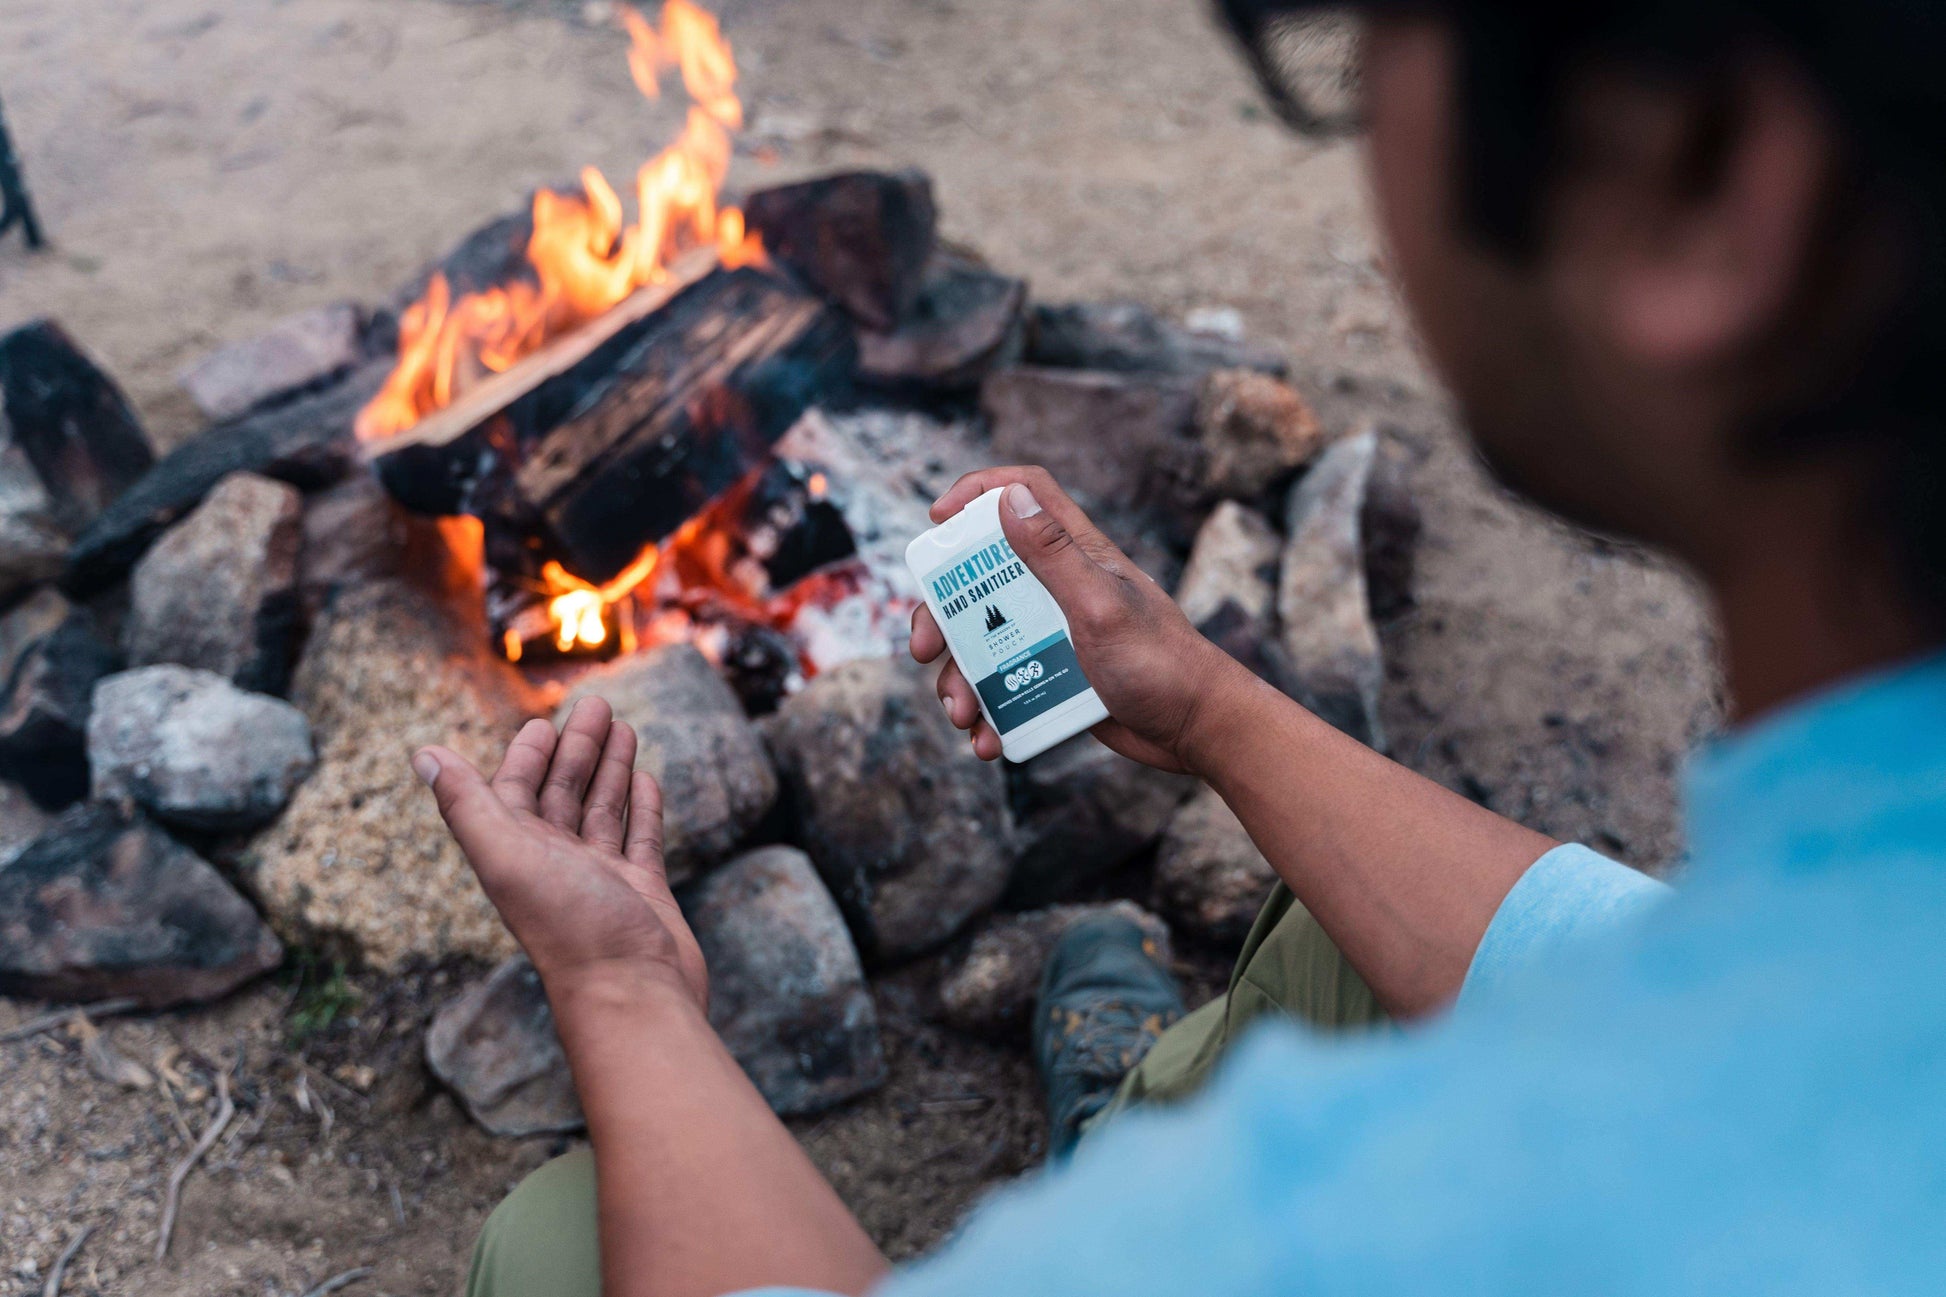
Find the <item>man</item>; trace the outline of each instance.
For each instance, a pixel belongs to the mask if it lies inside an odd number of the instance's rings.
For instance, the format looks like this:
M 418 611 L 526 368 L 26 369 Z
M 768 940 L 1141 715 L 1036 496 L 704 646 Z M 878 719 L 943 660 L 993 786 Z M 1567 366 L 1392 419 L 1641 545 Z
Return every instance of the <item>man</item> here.
M 597 1213 L 602 1292 L 674 1297 L 778 1285 L 836 1293 L 1009 1294 L 1932 1292 L 1946 1273 L 1946 658 L 1936 656 L 1946 604 L 1946 402 L 1937 385 L 1946 346 L 1946 12 L 1916 0 L 1599 0 L 1547 6 L 1453 0 L 1368 6 L 1362 65 L 1374 187 L 1400 285 L 1484 453 L 1506 479 L 1568 517 L 1666 546 L 1690 562 L 1718 599 L 1734 731 L 1696 759 L 1686 781 L 1692 865 L 1679 895 L 1487 813 L 1334 733 L 1203 642 L 1043 472 L 1006 468 L 969 476 L 935 506 L 940 517 L 997 484 L 1009 540 L 1069 612 L 1082 665 L 1114 716 L 1096 732 L 1132 758 L 1200 774 L 1236 811 L 1301 907 L 1273 902 L 1224 1002 L 1167 1032 L 1125 1087 L 1118 1107 L 1198 1085 L 1215 1054 L 1230 1055 L 1193 1102 L 1098 1116 L 1072 1161 L 984 1210 L 934 1259 L 894 1275 L 707 1029 L 705 969 L 660 876 L 657 793 L 602 704 L 586 702 L 558 736 L 542 721 L 523 729 L 491 784 L 442 747 L 414 758 L 490 895 L 541 971 L 589 1118 L 594 1163 L 546 1168 L 488 1226 L 474 1285 L 488 1294 L 590 1292 Z M 1265 1007 L 1328 1016 L 1368 992 L 1373 1013 L 1422 1024 L 1330 1043 L 1281 1021 L 1230 1050 L 1236 1027 Z M 1049 970 L 1055 1001 L 1096 973 L 1130 1004 L 1157 990 L 1099 930 Z M 1266 81 L 1280 88 L 1278 5 L 1228 0 Z M 984 757 L 998 750 L 950 665 L 940 695 Z M 1078 1126 L 1102 1090 L 1075 1083 L 1057 1115 Z M 912 638 L 922 660 L 944 647 L 923 615 Z M 1042 1053 L 1060 1065 L 1058 1022 L 1047 1016 Z

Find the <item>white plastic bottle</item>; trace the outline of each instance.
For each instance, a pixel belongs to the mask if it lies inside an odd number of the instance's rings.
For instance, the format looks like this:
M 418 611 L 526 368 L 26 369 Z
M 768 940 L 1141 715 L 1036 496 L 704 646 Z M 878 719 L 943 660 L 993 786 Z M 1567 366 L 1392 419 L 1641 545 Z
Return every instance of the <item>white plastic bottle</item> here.
M 912 540 L 905 557 L 962 673 L 974 687 L 983 715 L 1001 739 L 1003 756 L 1021 763 L 1107 718 L 1109 713 L 1080 670 L 1066 617 L 1047 589 L 1031 574 L 1004 537 L 998 514 L 1001 487 L 972 500 L 960 513 Z

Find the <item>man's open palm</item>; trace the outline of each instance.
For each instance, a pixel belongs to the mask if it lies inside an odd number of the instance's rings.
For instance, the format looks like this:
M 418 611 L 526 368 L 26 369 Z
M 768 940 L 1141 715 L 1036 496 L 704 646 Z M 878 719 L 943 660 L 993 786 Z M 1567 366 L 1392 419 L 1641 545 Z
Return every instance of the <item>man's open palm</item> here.
M 439 810 L 497 909 L 550 987 L 568 979 L 609 974 L 669 979 L 703 1006 L 707 1004 L 707 973 L 697 944 L 671 894 L 663 865 L 661 792 L 651 775 L 633 769 L 637 743 L 633 729 L 614 720 L 607 702 L 591 697 L 580 700 L 558 735 L 552 723 L 536 718 L 520 730 L 490 782 L 465 758 L 442 746 L 427 747 L 414 755 L 413 768 L 433 788 Z

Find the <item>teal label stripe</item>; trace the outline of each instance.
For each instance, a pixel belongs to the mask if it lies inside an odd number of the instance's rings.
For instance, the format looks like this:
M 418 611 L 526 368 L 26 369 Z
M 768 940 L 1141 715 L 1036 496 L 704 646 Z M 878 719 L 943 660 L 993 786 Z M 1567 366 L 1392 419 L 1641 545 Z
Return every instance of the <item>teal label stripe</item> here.
M 975 684 L 998 731 L 1002 736 L 1091 688 L 1079 666 L 1075 651 L 1065 634 L 1053 635 Z
M 1064 633 L 1056 632 L 1009 659 L 996 665 L 995 672 L 1002 675 L 1028 659 L 1046 651 L 1058 643 L 1065 643 L 1067 638 Z

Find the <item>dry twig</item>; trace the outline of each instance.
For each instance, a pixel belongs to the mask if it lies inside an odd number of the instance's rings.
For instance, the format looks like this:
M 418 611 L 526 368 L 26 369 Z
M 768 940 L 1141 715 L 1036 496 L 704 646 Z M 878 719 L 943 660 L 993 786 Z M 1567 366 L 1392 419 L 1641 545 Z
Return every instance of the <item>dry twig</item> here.
M 0 1032 L 0 1044 L 30 1038 L 65 1025 L 79 1017 L 101 1018 L 125 1013 L 140 1007 L 140 1001 L 132 998 L 120 998 L 101 1001 L 93 1004 L 74 1006 L 47 1013 Z
M 42 1290 L 42 1297 L 58 1297 L 67 1267 L 83 1245 L 95 1230 L 94 1224 L 82 1228 L 70 1241 L 53 1264 Z
M 236 1112 L 230 1093 L 228 1068 L 217 1072 L 216 1081 L 219 1105 L 217 1113 L 190 1151 L 172 1170 L 168 1182 L 156 1253 L 157 1261 L 165 1258 L 172 1238 L 183 1182 L 221 1134 Z
M 374 1268 L 366 1266 L 348 1270 L 327 1280 L 306 1292 L 302 1297 L 325 1297 L 373 1274 Z

